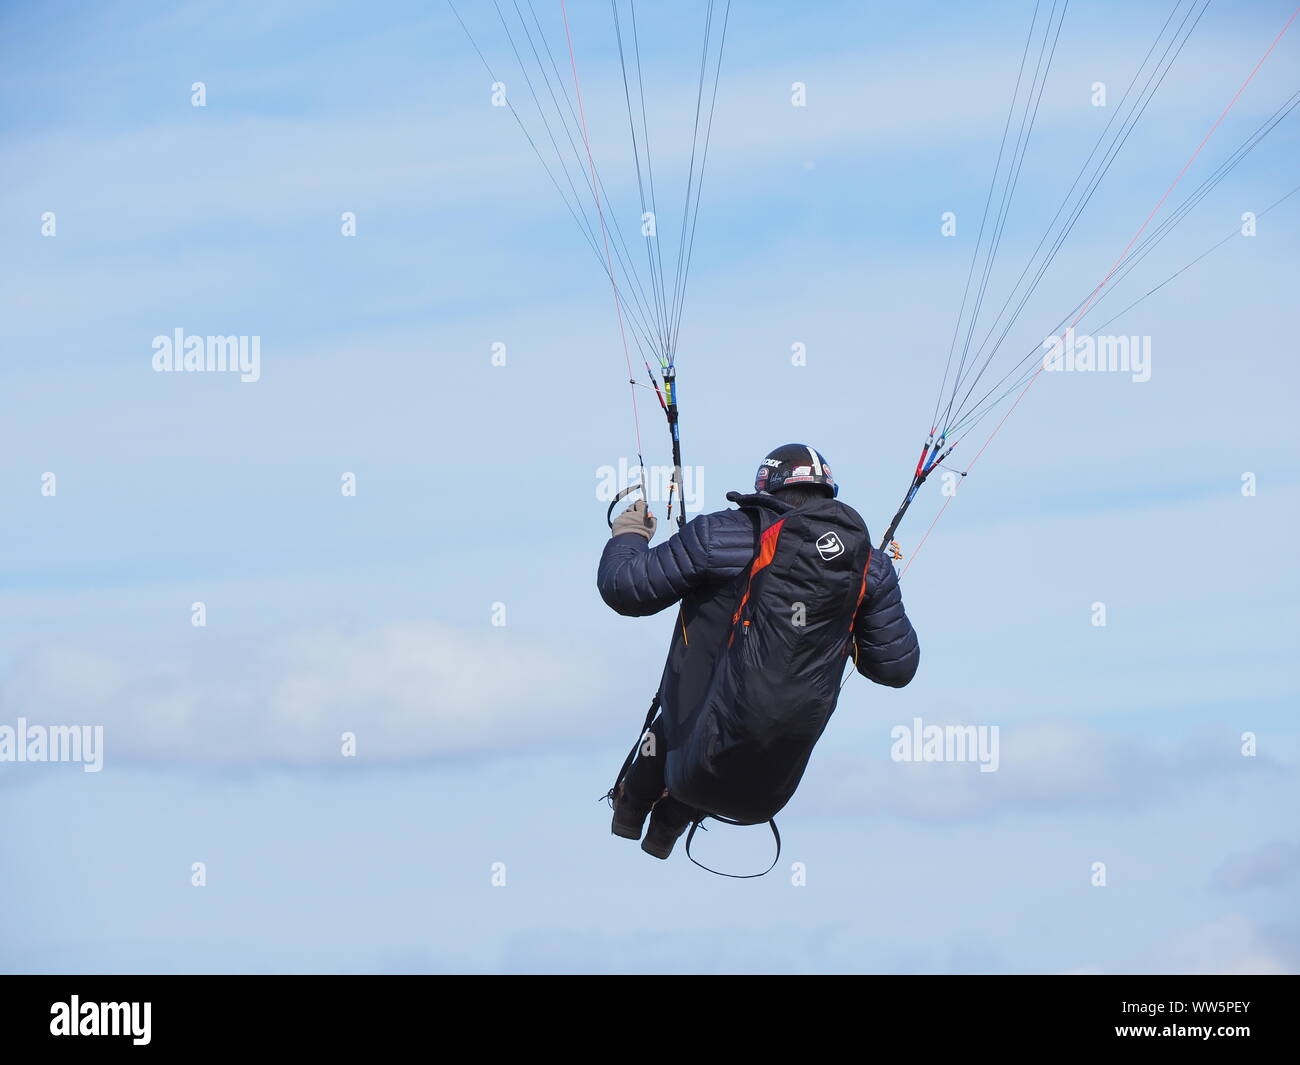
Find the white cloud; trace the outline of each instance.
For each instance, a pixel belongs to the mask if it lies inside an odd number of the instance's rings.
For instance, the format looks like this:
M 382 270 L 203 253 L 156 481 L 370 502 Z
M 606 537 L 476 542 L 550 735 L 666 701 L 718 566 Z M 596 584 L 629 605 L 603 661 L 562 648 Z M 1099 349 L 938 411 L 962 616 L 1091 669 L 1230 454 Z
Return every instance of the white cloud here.
M 1178 931 L 1155 941 L 1132 960 L 1110 965 L 1088 964 L 1068 969 L 1067 975 L 1147 974 L 1176 975 L 1272 975 L 1293 974 L 1300 971 L 1300 938 L 1294 928 L 1262 926 L 1238 913 L 1231 913 Z
M 1194 975 L 1211 974 L 1234 975 L 1275 975 L 1296 973 L 1297 959 L 1294 952 L 1272 934 L 1240 914 L 1231 914 L 1194 927 L 1171 938 L 1159 946 L 1154 955 L 1156 972 Z
M 84 646 L 46 645 L 18 658 L 0 690 L 0 719 L 12 725 L 20 715 L 33 724 L 104 724 L 106 767 L 116 759 L 222 763 L 330 763 L 338 760 L 343 732 L 356 733 L 359 762 L 383 762 L 550 747 L 590 730 L 593 696 L 600 687 L 602 667 L 565 649 L 524 642 L 502 628 L 475 633 L 431 621 L 406 621 L 354 635 L 330 630 L 300 632 L 263 643 L 198 639 L 204 648 L 182 655 L 147 651 L 129 658 Z
M 1180 781 L 1261 769 L 1258 758 L 1252 766 L 1230 742 L 1214 748 L 1192 741 L 1164 750 L 1138 736 L 1110 734 L 1073 721 L 1042 719 L 1001 729 L 999 769 L 985 774 L 974 762 L 890 762 L 887 730 L 882 730 L 876 756 L 814 762 L 801 791 L 801 806 L 832 813 L 886 812 L 921 820 L 947 820 L 1015 811 L 1026 812 L 1060 809 L 1130 808 L 1170 793 Z M 969 723 L 948 717 L 924 716 L 925 724 Z

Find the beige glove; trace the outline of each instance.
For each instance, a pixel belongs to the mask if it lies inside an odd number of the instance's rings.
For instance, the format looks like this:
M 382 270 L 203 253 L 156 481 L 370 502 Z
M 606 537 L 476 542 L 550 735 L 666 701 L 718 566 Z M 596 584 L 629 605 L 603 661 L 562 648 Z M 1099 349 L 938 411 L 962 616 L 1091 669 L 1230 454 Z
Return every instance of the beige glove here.
M 637 501 L 625 510 L 614 520 L 611 531 L 613 536 L 629 533 L 636 533 L 645 537 L 647 541 L 652 539 L 657 527 L 657 520 L 649 510 L 646 501 L 642 499 Z

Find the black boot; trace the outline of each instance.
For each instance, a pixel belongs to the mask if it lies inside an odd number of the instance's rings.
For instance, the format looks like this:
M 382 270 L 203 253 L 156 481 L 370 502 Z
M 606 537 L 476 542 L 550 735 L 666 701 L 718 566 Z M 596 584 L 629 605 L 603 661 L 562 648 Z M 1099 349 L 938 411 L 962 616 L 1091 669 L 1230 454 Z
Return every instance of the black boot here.
M 612 797 L 613 813 L 611 828 L 613 834 L 622 838 L 640 840 L 646 818 L 651 811 L 652 803 L 641 803 L 628 793 L 625 784 L 621 783 Z
M 670 820 L 661 813 L 660 807 L 667 803 L 674 803 L 673 799 L 667 798 L 656 805 L 645 838 L 642 842 L 641 849 L 654 857 L 665 860 L 671 855 L 676 842 L 685 832 L 689 824 L 689 820 L 678 822 L 674 819 Z

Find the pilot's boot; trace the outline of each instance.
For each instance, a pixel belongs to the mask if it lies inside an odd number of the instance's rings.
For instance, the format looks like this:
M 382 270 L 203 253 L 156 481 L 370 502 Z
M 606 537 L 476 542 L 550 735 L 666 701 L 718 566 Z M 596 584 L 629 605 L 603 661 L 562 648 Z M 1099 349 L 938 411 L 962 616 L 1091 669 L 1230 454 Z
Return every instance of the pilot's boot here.
M 641 802 L 627 791 L 626 782 L 620 782 L 613 797 L 613 814 L 611 828 L 613 834 L 622 838 L 640 840 L 646 818 L 650 813 L 653 802 Z
M 676 842 L 685 832 L 691 821 L 691 809 L 670 796 L 665 796 L 654 806 L 648 830 L 641 846 L 642 850 L 656 858 L 667 859 L 673 851 Z

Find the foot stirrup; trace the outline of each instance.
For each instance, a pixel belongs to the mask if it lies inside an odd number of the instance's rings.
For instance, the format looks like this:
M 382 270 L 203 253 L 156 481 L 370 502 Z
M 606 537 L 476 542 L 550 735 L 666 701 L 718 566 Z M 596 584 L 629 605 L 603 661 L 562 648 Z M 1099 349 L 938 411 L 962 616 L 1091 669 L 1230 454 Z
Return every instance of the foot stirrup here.
M 716 875 L 740 879 L 757 878 L 765 875 L 773 869 L 779 860 L 781 852 L 781 840 L 778 828 L 774 819 L 769 819 L 768 823 L 776 843 L 776 853 L 770 865 L 762 872 L 751 874 L 732 874 L 713 869 L 696 860 L 691 854 L 691 843 L 697 829 L 702 827 L 703 821 L 712 816 L 715 820 L 728 824 L 737 825 L 741 823 L 716 815 L 707 815 L 693 822 L 687 837 L 685 849 L 688 857 L 694 864 Z

